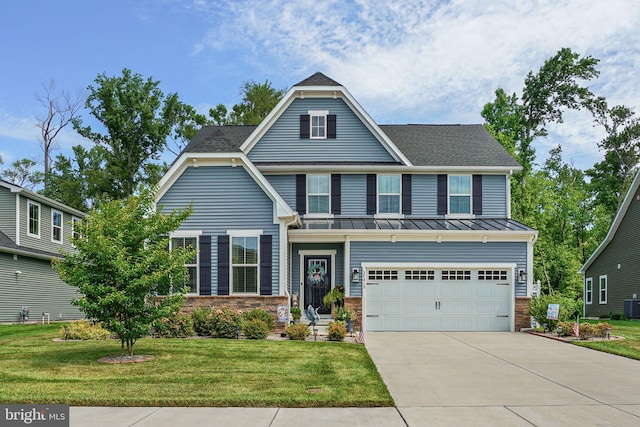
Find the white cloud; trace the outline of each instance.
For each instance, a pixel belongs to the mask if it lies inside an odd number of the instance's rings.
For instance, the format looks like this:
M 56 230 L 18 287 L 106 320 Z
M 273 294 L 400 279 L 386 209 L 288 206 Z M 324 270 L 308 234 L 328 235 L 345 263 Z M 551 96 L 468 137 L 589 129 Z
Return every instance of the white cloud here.
M 613 104 L 624 104 L 637 108 L 640 80 L 636 76 L 640 60 L 640 2 L 632 0 L 587 1 L 582 0 L 498 1 L 389 1 L 299 0 L 243 0 L 232 2 L 198 0 L 192 6 L 211 16 L 215 24 L 193 50 L 202 55 L 209 49 L 248 51 L 246 62 L 267 69 L 272 66 L 290 76 L 293 83 L 319 70 L 345 85 L 378 122 L 482 122 L 480 112 L 484 104 L 491 101 L 496 88 L 502 87 L 509 93 L 521 91 L 527 72 L 536 70 L 561 47 L 569 47 L 581 54 L 599 58 L 600 79 L 590 84 L 597 93 L 603 95 Z M 596 158 L 599 154 L 592 139 L 597 137 L 587 119 L 570 120 L 554 128 L 553 140 L 562 141 L 566 153 L 578 153 Z M 590 166 L 594 161 L 585 160 L 586 167 Z

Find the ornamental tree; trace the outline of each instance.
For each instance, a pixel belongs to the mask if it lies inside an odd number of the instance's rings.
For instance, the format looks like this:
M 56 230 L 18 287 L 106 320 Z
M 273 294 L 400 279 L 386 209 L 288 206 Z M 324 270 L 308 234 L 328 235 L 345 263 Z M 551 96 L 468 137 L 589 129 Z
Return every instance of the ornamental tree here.
M 95 209 L 83 221 L 74 223 L 73 252 L 63 252 L 64 257 L 53 264 L 62 280 L 78 289 L 80 297 L 72 301 L 87 317 L 98 321 L 121 340 L 123 352 L 125 343 L 128 355 L 132 356 L 135 342 L 148 333 L 152 324 L 157 320 L 177 312 L 183 303 L 187 288 L 174 287 L 172 294 L 162 298 L 156 298 L 158 288 L 166 288 L 171 282 L 184 283 L 184 277 L 188 274 L 185 264 L 194 256 L 195 247 L 179 248 L 169 251 L 169 236 L 191 213 L 193 209 L 175 210 L 167 214 L 154 209 L 154 192 L 144 189 L 140 193 L 123 200 L 107 202 Z

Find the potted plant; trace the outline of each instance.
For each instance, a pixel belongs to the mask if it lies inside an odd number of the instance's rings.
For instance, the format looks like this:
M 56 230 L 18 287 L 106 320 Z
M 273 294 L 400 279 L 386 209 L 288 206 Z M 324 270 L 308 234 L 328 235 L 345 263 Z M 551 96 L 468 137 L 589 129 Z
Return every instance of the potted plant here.
M 347 332 L 351 332 L 351 322 L 354 316 L 354 311 L 350 307 L 346 306 L 342 306 L 337 309 L 335 318 L 339 321 L 344 321 L 346 324 Z
M 344 295 L 344 287 L 341 285 L 337 285 L 327 293 L 323 298 L 323 303 L 325 307 L 329 307 L 333 304 L 340 307 L 343 303 Z
M 302 311 L 301 308 L 297 307 L 291 307 L 290 312 L 291 316 L 293 320 L 293 323 L 300 323 L 300 319 L 302 315 Z

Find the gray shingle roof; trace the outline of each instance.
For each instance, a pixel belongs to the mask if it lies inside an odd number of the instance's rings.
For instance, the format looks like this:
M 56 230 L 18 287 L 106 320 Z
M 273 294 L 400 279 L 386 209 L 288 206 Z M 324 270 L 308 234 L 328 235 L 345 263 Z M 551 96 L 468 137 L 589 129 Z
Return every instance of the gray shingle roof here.
M 293 86 L 342 86 L 341 84 L 330 78 L 320 72 L 316 72 L 316 73 Z
M 518 163 L 489 133 L 481 124 L 461 125 L 441 125 L 409 124 L 407 125 L 379 125 L 382 130 L 415 166 L 496 166 L 519 167 Z
M 507 167 L 520 167 L 517 162 L 486 130 L 482 125 L 379 125 L 383 131 L 409 160 L 416 166 L 455 166 L 484 167 L 488 166 Z M 195 153 L 231 153 L 240 151 L 240 147 L 257 126 L 205 126 L 196 135 L 183 151 Z
M 0 231 L 0 251 L 12 253 L 13 252 L 22 252 L 29 253 L 33 254 L 37 256 L 44 256 L 48 258 L 60 258 L 62 255 L 52 252 L 31 248 L 17 245 L 11 238 L 7 236 L 4 232 Z

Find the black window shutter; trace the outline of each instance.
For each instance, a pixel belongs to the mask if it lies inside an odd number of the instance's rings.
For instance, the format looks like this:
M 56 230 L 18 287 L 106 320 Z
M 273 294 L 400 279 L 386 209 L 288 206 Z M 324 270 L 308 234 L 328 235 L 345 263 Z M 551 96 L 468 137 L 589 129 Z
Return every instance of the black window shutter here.
M 472 178 L 473 205 L 473 214 L 478 215 L 482 215 L 483 210 L 482 209 L 483 198 L 482 189 L 482 175 L 473 175 Z
M 272 295 L 272 235 L 261 235 L 260 238 L 260 295 Z
M 367 215 L 377 214 L 377 178 L 376 174 L 367 174 Z
M 327 115 L 327 138 L 330 139 L 336 139 L 337 135 L 336 130 L 336 115 Z
M 306 174 L 297 174 L 296 177 L 296 209 L 299 214 L 306 214 Z
M 227 235 L 219 235 L 218 240 L 218 295 L 229 295 L 230 285 L 229 287 L 230 273 L 230 237 Z
M 447 180 L 448 178 L 446 174 L 438 174 L 437 177 L 437 215 L 446 215 L 448 212 L 448 197 Z
M 310 115 L 300 115 L 300 138 L 303 139 L 309 139 L 310 137 Z
M 207 235 L 202 235 L 199 239 L 199 265 L 200 287 L 200 295 L 211 295 L 211 236 Z
M 331 174 L 331 214 L 341 214 L 341 174 Z
M 412 174 L 402 174 L 402 214 L 412 214 Z

